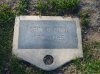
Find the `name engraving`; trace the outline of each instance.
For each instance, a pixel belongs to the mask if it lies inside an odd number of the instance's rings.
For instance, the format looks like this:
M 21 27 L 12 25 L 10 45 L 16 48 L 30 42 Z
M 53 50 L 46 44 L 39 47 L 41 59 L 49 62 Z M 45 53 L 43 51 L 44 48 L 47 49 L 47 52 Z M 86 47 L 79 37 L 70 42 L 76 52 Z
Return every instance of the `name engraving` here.
M 38 33 L 35 35 L 33 35 L 33 39 L 46 39 L 47 37 L 47 40 L 60 40 L 58 41 L 64 40 L 64 35 L 62 34 L 58 34 L 58 35 L 55 33 L 59 32 L 57 33 L 63 33 L 68 32 L 67 29 L 68 28 L 62 27 L 51 28 L 49 27 L 40 27 L 36 26 L 32 28 L 32 31 L 33 33 L 36 32 Z M 45 31 L 46 33 L 53 32 L 56 34 L 55 35 L 51 35 L 45 36 L 47 35 L 43 35 L 37 34 L 43 32 Z
M 46 27 L 42 28 L 37 26 L 35 27 L 33 27 L 32 30 L 34 32 L 45 32 L 43 31 L 50 32 L 67 32 L 67 29 L 63 27 L 55 28 Z

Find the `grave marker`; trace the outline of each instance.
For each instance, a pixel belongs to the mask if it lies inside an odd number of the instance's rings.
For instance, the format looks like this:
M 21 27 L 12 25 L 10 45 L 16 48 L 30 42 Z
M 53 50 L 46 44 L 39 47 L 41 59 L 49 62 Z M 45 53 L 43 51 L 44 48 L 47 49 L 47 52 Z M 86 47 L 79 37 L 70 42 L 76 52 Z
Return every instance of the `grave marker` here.
M 32 64 L 36 65 L 36 66 L 45 70 L 53 70 L 68 62 L 73 59 L 83 57 L 82 46 L 81 36 L 81 32 L 79 23 L 79 19 L 77 18 L 73 18 L 69 17 L 65 18 L 58 16 L 40 16 L 42 17 L 36 16 L 18 16 L 20 17 L 16 17 L 15 25 L 14 29 L 13 46 L 13 54 L 14 54 L 18 57 Z

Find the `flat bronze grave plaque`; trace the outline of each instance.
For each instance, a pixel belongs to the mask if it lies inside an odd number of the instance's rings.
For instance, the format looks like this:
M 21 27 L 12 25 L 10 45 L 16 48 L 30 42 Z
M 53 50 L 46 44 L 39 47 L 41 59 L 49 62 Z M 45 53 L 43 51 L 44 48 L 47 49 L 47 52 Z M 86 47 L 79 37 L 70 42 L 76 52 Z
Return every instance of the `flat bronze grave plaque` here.
M 71 60 L 72 60 L 78 57 L 83 57 L 82 49 L 81 36 L 81 32 L 79 23 L 79 19 L 77 18 L 73 18 L 69 17 L 65 18 L 58 16 L 40 16 L 42 17 L 36 16 L 18 16 L 20 17 L 16 17 L 15 25 L 14 29 L 13 46 L 13 54 L 14 54 L 18 57 L 32 64 L 36 65 L 36 66 L 45 70 L 51 70 L 55 69 L 60 66 Z M 46 58 L 44 57 L 48 56 L 48 58 L 53 58 L 52 63 L 48 64 L 45 63 Z

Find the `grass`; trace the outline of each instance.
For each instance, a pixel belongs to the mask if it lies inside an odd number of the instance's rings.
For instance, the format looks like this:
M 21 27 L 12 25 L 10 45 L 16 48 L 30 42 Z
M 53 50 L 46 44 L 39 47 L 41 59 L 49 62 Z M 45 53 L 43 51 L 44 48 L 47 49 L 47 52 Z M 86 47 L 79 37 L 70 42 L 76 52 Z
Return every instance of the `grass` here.
M 16 8 L 17 15 L 27 15 L 28 13 L 29 5 L 29 3 L 30 5 L 29 0 L 18 0 L 18 2 Z
M 97 56 L 92 56 L 95 54 L 93 53 L 92 52 L 92 46 L 91 48 L 92 44 L 88 43 L 85 43 L 84 41 L 83 48 L 84 55 L 83 59 L 78 59 L 74 61 L 75 66 L 76 65 L 78 71 L 79 69 L 82 74 L 99 74 L 100 72 L 100 59 L 98 58 L 94 58 Z M 96 51 L 99 52 L 100 52 L 100 50 Z M 80 63 L 80 64 L 79 65 L 79 63 Z
M 73 12 L 74 13 L 78 10 L 79 6 L 79 0 L 48 0 L 44 1 L 42 0 L 38 0 L 37 7 L 38 12 L 39 11 L 41 15 L 51 15 L 49 14 L 54 15 L 62 15 L 66 12 L 72 13 Z
M 51 72 L 44 71 L 24 61 L 18 59 L 13 55 L 11 54 L 12 44 L 13 34 L 13 30 L 14 22 L 15 14 L 12 10 L 8 5 L 4 4 L 5 5 L 0 5 L 0 74 L 9 74 L 7 73 L 12 74 L 55 74 L 56 71 L 60 69 L 53 70 L 55 71 L 49 71 Z M 85 42 L 83 40 L 83 46 L 84 58 L 80 59 L 77 59 L 69 63 L 70 64 L 68 65 L 73 64 L 73 66 L 76 66 L 76 70 L 80 72 L 80 73 L 77 74 L 99 74 L 100 72 L 100 57 L 95 58 L 97 54 L 98 55 L 100 54 L 93 53 L 92 49 L 96 49 L 98 50 L 94 52 L 100 52 L 100 42 L 95 42 L 91 43 Z M 80 14 L 79 14 L 82 19 L 89 19 L 89 16 L 87 12 L 80 12 Z M 18 5 L 23 5 L 21 6 L 22 11 L 20 11 L 19 15 L 24 14 L 28 13 L 27 12 L 23 13 L 24 12 L 23 8 L 24 10 L 24 3 Z M 83 21 L 84 24 L 82 24 L 83 27 L 87 27 L 88 23 Z M 60 70 L 64 69 L 63 68 L 63 66 L 62 66 Z M 28 9 L 27 5 L 25 5 L 25 9 L 27 7 Z M 82 30 L 84 31 L 87 29 Z
M 92 42 L 93 48 L 100 49 L 100 42 Z
M 11 49 L 12 39 L 12 35 L 13 29 L 12 29 L 9 27 L 5 28 L 4 26 L 2 29 L 0 27 L 0 70 L 1 70 L 6 67 L 6 65 L 9 61 L 9 59 L 11 55 L 11 51 L 12 47 Z
M 83 33 L 89 28 L 90 16 L 88 10 L 84 10 L 86 11 L 80 11 L 78 14 L 81 20 L 82 32 Z
M 12 41 L 13 37 L 12 39 L 13 27 L 13 23 L 15 15 L 12 11 L 8 5 L 4 4 L 0 5 L 0 74 L 2 70 L 3 71 L 5 69 L 7 69 L 9 60 L 10 60 L 12 45 Z

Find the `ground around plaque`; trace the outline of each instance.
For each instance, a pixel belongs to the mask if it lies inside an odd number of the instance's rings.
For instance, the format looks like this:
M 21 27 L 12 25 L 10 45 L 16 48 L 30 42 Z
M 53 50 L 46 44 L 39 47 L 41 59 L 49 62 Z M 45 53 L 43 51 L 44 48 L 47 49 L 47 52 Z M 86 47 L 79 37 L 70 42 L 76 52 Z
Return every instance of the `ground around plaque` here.
M 80 10 L 76 13 L 75 14 L 63 13 L 64 18 L 65 17 L 67 16 L 78 17 L 81 19 L 82 34 L 83 44 L 83 48 L 84 58 L 75 60 L 72 61 L 53 71 L 47 72 L 48 71 L 44 71 L 26 62 L 25 61 L 16 59 L 16 58 L 11 52 L 12 47 L 13 31 L 14 21 L 15 15 L 62 15 L 62 14 L 55 13 L 45 14 L 41 14 L 41 12 L 38 12 L 36 8 L 34 8 L 35 2 L 32 2 L 35 0 L 29 0 L 31 4 L 29 7 L 27 0 L 20 0 L 23 1 L 19 3 L 15 0 L 0 0 L 0 74 L 99 74 L 100 72 L 100 0 L 79 0 L 81 1 L 79 5 L 80 6 Z M 5 3 L 6 4 L 2 6 L 3 3 Z M 27 2 L 24 2 L 25 1 Z

